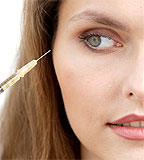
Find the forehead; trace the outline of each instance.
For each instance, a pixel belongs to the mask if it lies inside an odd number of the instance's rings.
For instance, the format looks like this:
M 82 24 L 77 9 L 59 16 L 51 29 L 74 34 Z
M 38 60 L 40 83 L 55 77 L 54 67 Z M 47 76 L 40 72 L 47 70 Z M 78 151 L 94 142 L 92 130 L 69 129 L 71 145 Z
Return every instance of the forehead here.
M 64 0 L 62 5 L 61 6 L 59 17 L 60 21 L 64 25 L 68 26 L 71 22 L 73 19 L 75 24 L 76 22 L 88 19 L 88 16 L 82 16 L 83 13 L 89 11 L 92 13 L 93 11 L 96 13 L 103 15 L 105 15 L 105 17 L 111 17 L 111 19 L 116 20 L 118 21 L 116 22 L 120 22 L 126 25 L 128 27 L 125 29 L 130 28 L 132 31 L 132 29 L 136 29 L 140 31 L 144 28 L 144 21 L 141 20 L 144 19 L 144 1 L 142 0 L 119 0 L 121 1 L 115 0 Z M 93 15 L 93 17 L 97 14 Z M 120 25 L 120 23 L 117 24 Z

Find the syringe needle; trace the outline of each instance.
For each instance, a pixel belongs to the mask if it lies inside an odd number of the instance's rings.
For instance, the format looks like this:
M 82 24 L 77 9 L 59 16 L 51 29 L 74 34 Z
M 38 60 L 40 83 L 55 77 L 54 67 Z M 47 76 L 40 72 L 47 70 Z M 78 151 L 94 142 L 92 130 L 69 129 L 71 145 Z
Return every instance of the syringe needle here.
M 33 60 L 21 68 L 22 69 L 17 70 L 17 74 L 18 72 L 21 76 L 19 77 L 24 77 L 25 73 L 26 75 L 31 69 L 32 71 L 32 67 L 33 69 L 37 64 L 38 61 L 49 53 L 51 50 L 50 50 L 47 52 L 38 59 L 37 60 Z
M 52 51 L 50 50 L 47 52 L 39 58 L 36 60 L 38 61 L 48 54 L 48 53 Z
M 5 90 L 13 85 L 18 81 L 19 81 L 22 76 L 23 78 L 25 74 L 26 74 L 36 66 L 38 61 L 49 53 L 51 50 L 50 50 L 47 52 L 39 58 L 37 60 L 33 60 L 30 62 L 26 64 L 26 65 L 19 69 L 13 74 L 3 82 L 0 84 L 0 94 L 5 91 Z

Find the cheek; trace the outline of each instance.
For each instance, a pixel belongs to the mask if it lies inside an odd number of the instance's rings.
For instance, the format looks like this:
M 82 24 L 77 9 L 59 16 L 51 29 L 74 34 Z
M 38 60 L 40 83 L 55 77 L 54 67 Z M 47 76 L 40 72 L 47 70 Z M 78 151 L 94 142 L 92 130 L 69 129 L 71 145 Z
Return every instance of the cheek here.
M 79 135 L 81 131 L 81 133 L 85 132 L 86 136 L 89 136 L 91 134 L 93 129 L 95 133 L 97 129 L 97 128 L 105 124 L 106 118 L 105 120 L 104 116 L 107 112 L 107 108 L 109 104 L 113 98 L 113 94 L 111 89 L 113 84 L 113 83 L 109 75 L 110 74 L 105 74 L 104 70 L 93 70 L 89 69 L 92 67 L 87 67 L 86 62 L 85 60 L 81 61 L 77 63 L 72 61 L 73 58 L 66 57 L 63 59 L 62 53 L 60 58 L 58 52 L 55 58 L 55 67 L 57 76 L 60 86 L 67 115 L 71 125 L 73 129 Z M 67 53 L 64 54 L 67 55 Z M 107 81 L 104 80 L 107 79 Z
M 76 124 L 78 124 L 77 122 L 81 119 L 83 124 L 84 124 L 84 122 L 86 127 L 88 123 L 94 121 L 94 124 L 95 123 L 102 120 L 102 115 L 106 113 L 108 102 L 109 104 L 114 95 L 113 94 L 111 88 L 112 82 L 110 85 L 107 80 L 107 82 L 105 82 L 106 75 L 104 78 L 104 75 L 100 77 L 94 77 L 92 73 L 86 74 L 85 72 L 83 73 L 79 72 L 79 69 L 71 70 L 67 67 L 60 73 L 58 73 L 59 75 L 59 82 L 65 106 L 69 119 L 73 121 L 72 123 L 76 122 Z
M 75 47 L 68 48 L 68 45 L 56 45 L 58 46 L 67 46 L 62 48 L 54 46 L 54 54 L 53 58 L 54 62 L 54 66 L 61 90 L 67 116 L 71 126 L 74 132 L 81 142 L 86 145 L 90 148 L 96 148 L 97 144 L 107 136 L 104 131 L 105 129 L 105 125 L 108 121 L 109 116 L 107 115 L 111 112 L 112 104 L 115 107 L 114 101 L 116 101 L 116 97 L 118 90 L 118 83 L 119 83 L 116 79 L 117 75 L 115 75 L 115 70 L 113 66 L 110 58 L 105 60 L 104 61 L 102 57 L 98 59 L 99 58 L 92 56 L 88 55 L 84 55 L 81 50 Z M 99 139 L 94 138 L 99 136 Z

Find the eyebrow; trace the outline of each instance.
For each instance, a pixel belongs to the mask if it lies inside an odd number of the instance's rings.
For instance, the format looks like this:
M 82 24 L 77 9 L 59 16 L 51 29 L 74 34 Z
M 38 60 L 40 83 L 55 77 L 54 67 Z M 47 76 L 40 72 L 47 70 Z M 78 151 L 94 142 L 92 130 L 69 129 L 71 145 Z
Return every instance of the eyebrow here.
M 84 20 L 88 20 L 88 21 L 101 24 L 112 27 L 116 29 L 122 30 L 126 32 L 129 32 L 130 31 L 129 27 L 124 25 L 118 21 L 116 20 L 112 17 L 108 16 L 108 14 L 106 13 L 98 13 L 97 11 L 93 10 L 86 10 L 82 12 L 77 14 L 70 18 L 70 22 L 73 21 Z

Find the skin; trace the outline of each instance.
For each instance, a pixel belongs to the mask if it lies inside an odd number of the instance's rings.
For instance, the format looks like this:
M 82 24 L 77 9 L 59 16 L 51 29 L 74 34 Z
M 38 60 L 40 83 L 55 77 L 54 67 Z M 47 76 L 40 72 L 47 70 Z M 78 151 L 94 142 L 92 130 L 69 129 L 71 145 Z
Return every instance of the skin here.
M 61 90 L 68 119 L 75 134 L 81 142 L 81 151 L 82 159 L 107 160 L 122 160 L 126 159 L 137 160 L 142 160 L 144 156 L 144 141 L 138 140 L 128 140 L 117 135 L 105 124 L 114 121 L 122 117 L 132 113 L 140 115 L 144 115 L 144 36 L 144 15 L 144 0 L 122 0 L 118 1 L 112 0 L 65 0 L 61 7 L 59 15 L 59 21 L 57 33 L 53 49 L 53 56 L 54 66 Z M 78 37 L 82 34 L 91 31 L 99 31 L 99 33 L 105 33 L 105 35 L 112 35 L 121 45 L 121 47 L 113 47 L 114 52 L 109 51 L 98 53 L 87 47 Z M 79 20 L 69 21 L 73 16 L 87 9 L 102 12 L 112 17 L 116 20 L 129 27 L 129 31 L 125 31 L 101 24 L 87 21 L 89 20 Z M 114 34 L 111 30 L 116 32 Z

